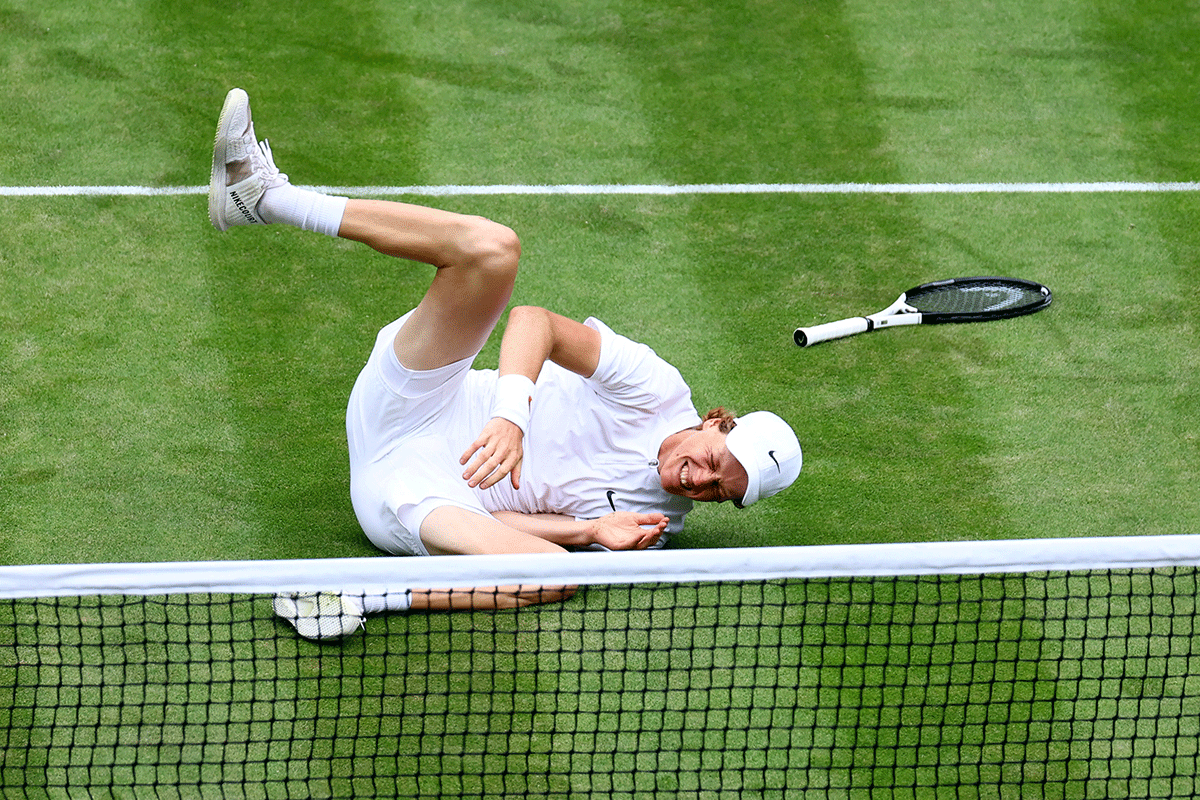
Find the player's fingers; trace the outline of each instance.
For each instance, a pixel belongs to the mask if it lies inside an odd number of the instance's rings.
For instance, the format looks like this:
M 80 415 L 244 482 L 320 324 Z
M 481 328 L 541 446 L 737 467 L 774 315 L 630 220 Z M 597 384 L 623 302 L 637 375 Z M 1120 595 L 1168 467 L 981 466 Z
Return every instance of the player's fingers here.
M 501 460 L 493 451 L 491 446 L 485 445 L 476 451 L 472 460 L 464 472 L 463 477 L 472 487 L 476 486 L 488 476 L 499 465 Z
M 510 475 L 511 482 L 514 490 L 519 490 L 520 484 L 521 469 L 523 462 L 523 458 L 518 460 Z
M 490 455 L 488 449 L 482 446 L 478 446 L 473 448 L 470 452 L 471 459 L 464 472 L 463 477 L 468 478 L 473 474 L 486 462 Z
M 502 463 L 497 465 L 480 481 L 479 486 L 484 489 L 490 488 L 504 478 L 510 473 L 510 467 Z
M 482 448 L 484 447 L 487 441 L 482 435 L 480 438 L 476 439 L 460 457 L 460 465 L 466 465 L 471 458 Z
M 511 452 L 502 458 L 498 454 L 488 461 L 485 466 L 496 462 L 493 468 L 481 483 L 481 487 L 485 489 L 490 488 L 515 470 L 519 469 L 522 458 L 520 452 Z
M 489 488 L 509 473 L 510 468 L 493 456 L 482 463 L 479 468 L 467 482 L 472 487 Z

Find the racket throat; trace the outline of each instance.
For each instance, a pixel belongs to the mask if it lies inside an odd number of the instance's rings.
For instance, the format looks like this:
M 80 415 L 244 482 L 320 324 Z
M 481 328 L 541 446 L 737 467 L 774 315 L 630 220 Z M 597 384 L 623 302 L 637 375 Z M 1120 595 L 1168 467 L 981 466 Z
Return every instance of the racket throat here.
M 916 325 L 921 324 L 923 315 L 914 309 L 903 309 L 890 313 L 882 313 L 865 317 L 868 332 L 881 328 L 909 325 Z

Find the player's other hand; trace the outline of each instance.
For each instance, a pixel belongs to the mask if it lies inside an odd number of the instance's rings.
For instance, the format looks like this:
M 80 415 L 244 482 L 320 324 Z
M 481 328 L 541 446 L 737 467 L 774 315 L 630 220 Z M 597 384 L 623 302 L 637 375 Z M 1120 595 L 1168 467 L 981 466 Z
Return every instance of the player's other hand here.
M 601 517 L 594 521 L 593 537 L 595 542 L 611 550 L 645 549 L 655 544 L 662 536 L 669 521 L 667 517 L 660 513 L 615 512 Z
M 480 435 L 460 458 L 460 464 L 467 466 L 463 476 L 470 487 L 490 488 L 508 475 L 514 489 L 519 488 L 521 465 L 523 459 L 522 432 L 519 426 L 504 418 L 494 417 L 485 425 Z

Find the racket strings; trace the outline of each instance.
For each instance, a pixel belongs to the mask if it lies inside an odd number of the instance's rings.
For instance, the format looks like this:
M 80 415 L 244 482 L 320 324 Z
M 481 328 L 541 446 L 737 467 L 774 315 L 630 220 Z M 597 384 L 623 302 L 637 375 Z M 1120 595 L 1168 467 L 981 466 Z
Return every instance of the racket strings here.
M 1045 297 L 1038 289 L 997 281 L 927 287 L 909 294 L 906 299 L 907 303 L 924 313 L 967 314 L 988 314 L 999 313 L 1042 303 Z

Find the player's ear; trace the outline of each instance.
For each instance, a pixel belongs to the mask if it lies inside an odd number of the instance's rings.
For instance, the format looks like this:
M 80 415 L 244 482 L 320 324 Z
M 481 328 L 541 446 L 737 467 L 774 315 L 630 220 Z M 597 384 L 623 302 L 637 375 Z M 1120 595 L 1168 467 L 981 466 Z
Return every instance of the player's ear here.
M 701 425 L 701 430 L 709 430 L 720 427 L 722 420 L 719 418 L 714 417 L 714 418 L 705 419 Z

